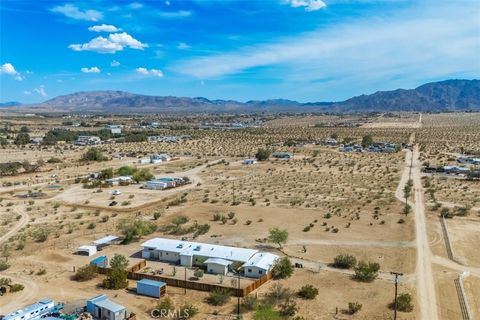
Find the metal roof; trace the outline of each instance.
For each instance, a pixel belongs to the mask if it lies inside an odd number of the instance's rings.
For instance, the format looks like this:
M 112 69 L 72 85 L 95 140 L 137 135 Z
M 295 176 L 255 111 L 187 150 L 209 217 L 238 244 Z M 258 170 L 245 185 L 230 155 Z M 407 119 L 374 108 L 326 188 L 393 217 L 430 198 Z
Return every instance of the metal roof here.
M 233 262 L 231 261 L 219 258 L 209 258 L 203 263 L 208 264 L 216 264 L 226 266 L 230 265 Z
M 247 262 L 258 250 L 234 247 L 202 243 L 162 238 L 153 238 L 143 243 L 141 246 L 145 248 L 151 248 L 159 250 L 177 253 L 186 256 L 201 256 L 209 258 L 219 258 L 232 261 Z
M 256 267 L 268 271 L 279 257 L 276 255 L 266 252 L 260 252 L 256 254 L 249 260 L 241 267 Z
M 137 281 L 137 287 L 139 283 L 153 286 L 161 287 L 166 286 L 166 283 L 160 281 L 156 281 L 148 279 L 144 279 Z
M 94 241 L 94 244 L 97 245 L 106 244 L 110 242 L 118 239 L 118 237 L 116 236 L 110 235 L 105 237 L 104 237 L 100 239 Z
M 106 295 L 101 295 L 88 300 L 91 302 L 95 305 L 102 308 L 106 309 L 112 312 L 117 312 L 125 310 L 125 307 L 110 300 L 108 298 Z

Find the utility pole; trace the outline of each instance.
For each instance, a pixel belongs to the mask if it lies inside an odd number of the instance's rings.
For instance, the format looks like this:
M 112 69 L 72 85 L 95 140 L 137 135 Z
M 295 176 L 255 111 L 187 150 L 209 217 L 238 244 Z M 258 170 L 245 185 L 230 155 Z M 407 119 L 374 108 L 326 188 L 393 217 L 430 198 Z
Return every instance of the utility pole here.
M 232 204 L 235 204 L 235 185 L 233 180 L 232 185 Z
M 237 270 L 238 278 L 238 284 L 237 286 L 239 290 L 237 290 L 237 320 L 240 319 L 240 288 L 240 270 Z
M 188 294 L 187 293 L 187 269 L 185 266 L 184 271 L 184 295 Z
M 397 272 L 390 272 L 391 274 L 395 276 L 395 289 L 394 306 L 394 320 L 398 319 L 397 318 L 397 294 L 398 290 L 399 276 L 403 276 L 403 273 Z

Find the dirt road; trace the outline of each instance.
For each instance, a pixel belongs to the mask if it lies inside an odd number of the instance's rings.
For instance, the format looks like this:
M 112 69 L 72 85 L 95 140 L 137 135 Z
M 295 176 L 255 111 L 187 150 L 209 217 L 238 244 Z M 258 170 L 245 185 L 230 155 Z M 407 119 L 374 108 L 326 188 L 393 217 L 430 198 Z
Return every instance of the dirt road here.
M 414 193 L 414 204 L 413 209 L 415 216 L 415 224 L 417 251 L 417 262 L 416 266 L 417 286 L 417 295 L 420 308 L 421 320 L 438 320 L 438 314 L 435 287 L 431 262 L 431 252 L 427 234 L 426 219 L 424 209 L 423 188 L 422 186 L 418 145 L 413 148 L 412 176 Z
M 29 219 L 27 214 L 19 204 L 17 204 L 14 209 L 14 212 L 21 216 L 21 217 L 17 222 L 14 227 L 7 231 L 4 235 L 0 236 L 0 243 L 7 240 L 27 224 Z

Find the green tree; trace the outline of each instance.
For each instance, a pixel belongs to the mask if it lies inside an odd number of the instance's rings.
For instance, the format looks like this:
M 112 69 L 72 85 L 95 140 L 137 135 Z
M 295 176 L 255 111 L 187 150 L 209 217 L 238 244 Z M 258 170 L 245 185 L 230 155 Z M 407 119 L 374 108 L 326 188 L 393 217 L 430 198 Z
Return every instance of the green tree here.
M 115 254 L 113 258 L 111 259 L 110 264 L 111 268 L 116 269 L 125 270 L 128 266 L 129 263 L 127 258 L 123 255 L 119 254 Z
M 92 279 L 96 277 L 97 275 L 97 267 L 91 264 L 80 267 L 72 278 L 73 280 L 78 281 L 87 281 Z
M 364 137 L 363 135 L 362 141 L 362 145 L 364 148 L 369 146 L 374 143 L 372 136 L 370 135 L 365 135 Z
M 100 175 L 99 173 L 99 178 L 102 179 L 109 179 L 113 178 L 114 175 L 113 170 L 112 168 L 109 168 L 101 170 Z
M 272 276 L 275 279 L 283 279 L 288 278 L 292 275 L 293 271 L 293 267 L 289 258 L 287 257 L 282 257 L 276 261 L 271 270 Z
M 103 281 L 103 286 L 108 289 L 111 289 L 116 290 L 125 288 L 128 286 L 127 273 L 125 270 L 117 269 L 113 269 L 109 270 L 106 277 Z
M 268 160 L 269 156 L 270 158 L 271 151 L 267 149 L 263 148 L 259 148 L 255 156 L 259 161 L 263 161 Z
M 129 244 L 133 239 L 142 237 L 143 236 L 148 235 L 154 232 L 157 228 L 155 224 L 151 222 L 146 221 L 137 219 L 133 219 L 123 219 L 118 223 L 117 228 L 124 236 L 123 244 Z
M 132 179 L 138 183 L 138 182 L 150 180 L 154 179 L 154 175 L 146 168 L 143 168 L 138 170 L 132 175 Z
M 17 145 L 24 145 L 30 142 L 30 137 L 28 133 L 26 133 L 22 132 L 18 134 L 14 140 L 14 144 Z
M 270 228 L 268 240 L 272 242 L 277 244 L 281 249 L 282 247 L 282 243 L 286 243 L 288 239 L 288 231 L 286 230 L 282 230 L 278 228 L 272 228 L 271 230 Z
M 82 159 L 84 161 L 105 161 L 106 159 L 106 158 L 103 154 L 98 148 L 92 147 L 93 148 L 89 148 L 86 153 L 83 154 Z
M 133 167 L 127 166 L 123 166 L 119 168 L 117 172 L 119 176 L 132 176 L 137 170 L 138 169 Z

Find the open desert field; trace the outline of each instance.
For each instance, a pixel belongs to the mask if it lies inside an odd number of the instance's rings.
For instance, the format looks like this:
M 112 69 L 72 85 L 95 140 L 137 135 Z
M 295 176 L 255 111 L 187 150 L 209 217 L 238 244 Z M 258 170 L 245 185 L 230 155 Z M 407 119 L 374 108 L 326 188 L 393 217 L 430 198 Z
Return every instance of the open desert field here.
M 277 310 L 287 300 L 295 303 L 297 315 L 307 319 L 389 319 L 395 279 L 389 272 L 402 272 L 398 291 L 412 296 L 413 311 L 399 313 L 399 319 L 424 319 L 424 312 L 437 313 L 437 319 L 457 319 L 462 313 L 454 281 L 463 269 L 472 271 L 464 281 L 466 297 L 473 313 L 479 314 L 478 288 L 480 260 L 474 247 L 478 241 L 480 193 L 479 182 L 424 175 L 420 174 L 420 165 L 426 161 L 440 165 L 461 147 L 475 149 L 479 144 L 472 139 L 480 134 L 478 124 L 469 117 L 405 113 L 398 115 L 349 117 L 321 116 L 270 119 L 265 127 L 231 130 L 199 130 L 188 127 L 177 130 L 162 129 L 157 135 L 189 135 L 192 139 L 176 143 L 154 142 L 134 142 L 103 144 L 94 147 L 106 157 L 103 161 L 81 160 L 90 148 L 67 143 L 50 146 L 5 146 L 0 150 L 3 162 L 43 159 L 45 163 L 33 172 L 24 172 L 0 177 L 0 229 L 3 259 L 10 265 L 1 275 L 25 286 L 25 290 L 0 296 L 0 314 L 9 312 L 43 297 L 45 291 L 52 298 L 72 306 L 96 294 L 104 293 L 145 320 L 158 301 L 123 290 L 104 289 L 101 285 L 104 274 L 82 283 L 71 279 L 77 270 L 99 255 L 124 255 L 131 266 L 141 260 L 141 243 L 155 237 L 194 240 L 200 242 L 266 251 L 288 259 L 298 266 L 290 277 L 280 280 L 271 280 L 250 294 L 265 302 L 281 286 L 289 289 L 288 299 L 276 301 Z M 90 174 L 111 168 L 113 173 L 125 166 L 147 171 L 154 177 L 188 177 L 190 184 L 165 190 L 143 189 L 143 182 L 116 186 L 100 185 L 90 188 Z M 225 304 L 216 306 L 207 303 L 209 293 L 189 289 L 186 297 L 182 288 L 168 286 L 167 294 L 177 306 L 190 302 L 199 309 L 198 319 L 208 319 L 235 314 L 237 300 L 233 296 Z M 360 143 L 365 135 L 371 135 L 374 141 L 396 143 L 418 143 L 413 152 L 403 148 L 393 153 L 341 152 L 338 147 L 321 143 L 328 137 Z M 126 244 L 109 245 L 92 257 L 74 255 L 76 249 L 108 234 L 126 237 L 124 224 L 138 222 L 153 227 L 148 233 L 140 234 Z M 339 254 L 355 256 L 357 260 L 379 263 L 378 277 L 373 282 L 363 282 L 353 279 L 354 269 L 336 269 L 332 264 Z M 446 220 L 451 246 L 458 261 L 449 261 L 444 234 L 438 215 L 443 207 L 453 211 L 455 207 L 467 207 L 468 215 Z M 243 165 L 243 159 L 254 157 L 259 148 L 293 153 L 293 158 L 286 160 L 272 158 L 249 165 Z M 146 272 L 163 269 L 166 277 L 182 280 L 184 268 L 148 260 Z M 138 160 L 163 151 L 177 160 L 153 164 L 139 164 Z M 312 301 L 303 299 L 294 293 L 308 282 L 320 291 Z M 205 273 L 200 282 L 231 286 L 232 273 L 223 278 Z M 271 228 L 287 231 L 288 239 L 279 245 L 269 240 Z M 434 280 L 430 288 L 419 285 L 419 267 Z M 349 302 L 359 302 L 363 307 L 354 315 L 347 314 Z M 412 180 L 414 193 L 409 195 L 406 215 L 404 187 Z M 424 207 L 424 239 L 417 238 Z M 35 126 L 35 119 L 27 122 L 15 121 L 16 126 Z M 245 319 L 253 319 L 255 312 L 242 308 Z M 196 268 L 187 268 L 187 278 L 193 278 Z M 244 277 L 241 285 L 253 283 L 252 279 Z M 424 310 L 436 300 L 433 312 Z M 418 257 L 420 244 L 426 260 Z M 441 143 L 458 131 L 458 137 Z M 60 120 L 51 119 L 53 124 L 62 124 Z M 129 280 L 129 287 L 135 287 L 135 281 Z M 353 128 L 343 123 L 358 123 Z M 51 157 L 60 160 L 48 162 Z

